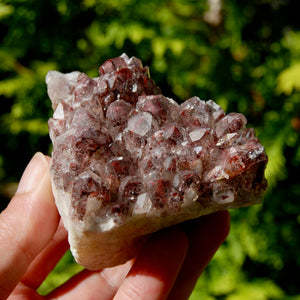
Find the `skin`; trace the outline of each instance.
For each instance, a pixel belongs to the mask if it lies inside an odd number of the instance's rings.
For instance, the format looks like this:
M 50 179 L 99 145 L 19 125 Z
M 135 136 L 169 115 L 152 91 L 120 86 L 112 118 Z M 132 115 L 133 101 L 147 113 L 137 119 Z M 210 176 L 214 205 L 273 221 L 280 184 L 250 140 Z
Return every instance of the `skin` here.
M 0 215 L 0 299 L 96 299 L 105 300 L 112 299 L 116 300 L 135 299 L 153 300 L 158 299 L 188 299 L 199 277 L 219 247 L 224 241 L 229 233 L 230 223 L 230 216 L 227 210 L 206 216 L 157 232 L 150 237 L 137 257 L 123 265 L 97 271 L 84 270 L 46 296 L 39 295 L 36 290 L 68 249 L 67 233 L 62 223 L 54 202 L 49 175 L 49 166 L 50 158 L 38 152 L 32 159 L 24 171 L 16 193 L 5 210 Z

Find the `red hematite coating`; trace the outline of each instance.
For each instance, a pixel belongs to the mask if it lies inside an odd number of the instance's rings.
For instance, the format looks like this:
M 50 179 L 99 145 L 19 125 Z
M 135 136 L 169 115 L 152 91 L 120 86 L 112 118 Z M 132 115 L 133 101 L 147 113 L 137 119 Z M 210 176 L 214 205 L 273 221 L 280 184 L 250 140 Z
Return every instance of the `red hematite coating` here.
M 62 195 L 69 195 L 71 199 L 67 205 L 58 204 L 60 211 L 67 210 L 67 218 L 84 222 L 86 231 L 105 231 L 125 223 L 134 218 L 153 215 L 162 217 L 195 211 L 190 217 L 181 217 L 178 221 L 199 216 L 217 210 L 245 206 L 260 202 L 267 185 L 264 175 L 267 157 L 253 130 L 245 127 L 247 120 L 242 114 L 236 113 L 225 114 L 221 107 L 211 100 L 205 102 L 194 96 L 180 105 L 173 100 L 163 96 L 150 78 L 148 69 L 143 67 L 141 61 L 135 57 L 129 58 L 124 54 L 119 57 L 107 60 L 99 69 L 100 76 L 92 79 L 80 72 L 64 74 L 51 70 L 47 76 L 48 93 L 53 105 L 54 115 L 49 121 L 50 135 L 53 142 L 51 173 L 53 186 Z

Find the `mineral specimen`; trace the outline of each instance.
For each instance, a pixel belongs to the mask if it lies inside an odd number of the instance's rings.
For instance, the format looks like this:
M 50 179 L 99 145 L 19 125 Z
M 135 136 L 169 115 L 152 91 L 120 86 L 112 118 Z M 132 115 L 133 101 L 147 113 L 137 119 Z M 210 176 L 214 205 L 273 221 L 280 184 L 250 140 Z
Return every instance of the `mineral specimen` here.
M 129 58 L 124 54 L 119 57 L 107 60 L 100 68 L 98 77 L 93 79 L 80 72 L 65 74 L 50 70 L 46 78 L 49 93 L 54 111 L 53 117 L 49 121 L 50 134 L 53 144 L 51 170 L 52 186 L 57 206 L 69 235 L 71 250 L 77 262 L 89 269 L 94 270 L 123 263 L 136 255 L 147 235 L 168 226 L 220 210 L 252 205 L 261 202 L 267 183 L 263 173 L 268 160 L 263 147 L 256 137 L 253 129 L 246 128 L 246 119 L 242 114 L 234 113 L 225 114 L 221 107 L 211 100 L 205 102 L 197 97 L 190 98 L 180 105 L 173 100 L 163 96 L 150 78 L 148 69 L 143 67 L 141 61 L 135 57 Z

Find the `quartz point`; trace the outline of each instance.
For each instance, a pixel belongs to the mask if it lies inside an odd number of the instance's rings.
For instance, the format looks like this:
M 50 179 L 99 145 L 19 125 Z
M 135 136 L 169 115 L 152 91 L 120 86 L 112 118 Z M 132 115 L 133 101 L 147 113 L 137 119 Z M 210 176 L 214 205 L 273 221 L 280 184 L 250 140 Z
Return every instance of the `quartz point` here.
M 150 77 L 148 68 L 143 66 L 140 59 L 123 54 L 119 57 L 107 60 L 99 69 L 99 78 L 90 78 L 80 71 L 64 74 L 51 70 L 46 77 L 47 88 L 54 112 L 53 117 L 49 119 L 49 131 L 53 146 L 51 165 L 50 170 L 53 192 L 58 209 L 67 230 L 71 250 L 77 262 L 91 270 L 115 266 L 135 257 L 148 235 L 163 228 L 216 211 L 247 206 L 261 202 L 267 185 L 264 173 L 268 158 L 253 129 L 246 128 L 247 119 L 242 114 L 236 113 L 225 114 L 221 107 L 212 100 L 204 101 L 197 97 L 193 97 L 180 104 L 169 98 L 163 96 Z

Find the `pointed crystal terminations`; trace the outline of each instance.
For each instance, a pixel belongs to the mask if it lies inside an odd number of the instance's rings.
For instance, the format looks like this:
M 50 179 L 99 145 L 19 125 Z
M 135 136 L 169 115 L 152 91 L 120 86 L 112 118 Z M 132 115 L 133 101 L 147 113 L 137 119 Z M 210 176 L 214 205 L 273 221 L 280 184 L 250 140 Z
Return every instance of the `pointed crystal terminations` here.
M 54 111 L 53 117 L 49 121 L 50 136 L 53 143 L 52 161 L 50 170 L 53 190 L 57 206 L 69 235 L 71 250 L 77 262 L 92 270 L 108 267 L 123 263 L 135 256 L 147 235 L 168 226 L 220 210 L 252 205 L 260 202 L 267 187 L 264 171 L 267 163 L 267 155 L 252 129 L 245 128 L 247 121 L 242 114 L 234 113 L 225 114 L 221 107 L 211 100 L 205 102 L 194 96 L 180 105 L 173 100 L 162 95 L 150 77 L 148 69 L 143 67 L 141 61 L 134 57 L 130 58 L 124 54 L 119 57 L 107 60 L 99 69 L 99 77 L 91 78 L 80 72 L 65 74 L 50 70 L 46 78 L 48 92 Z

